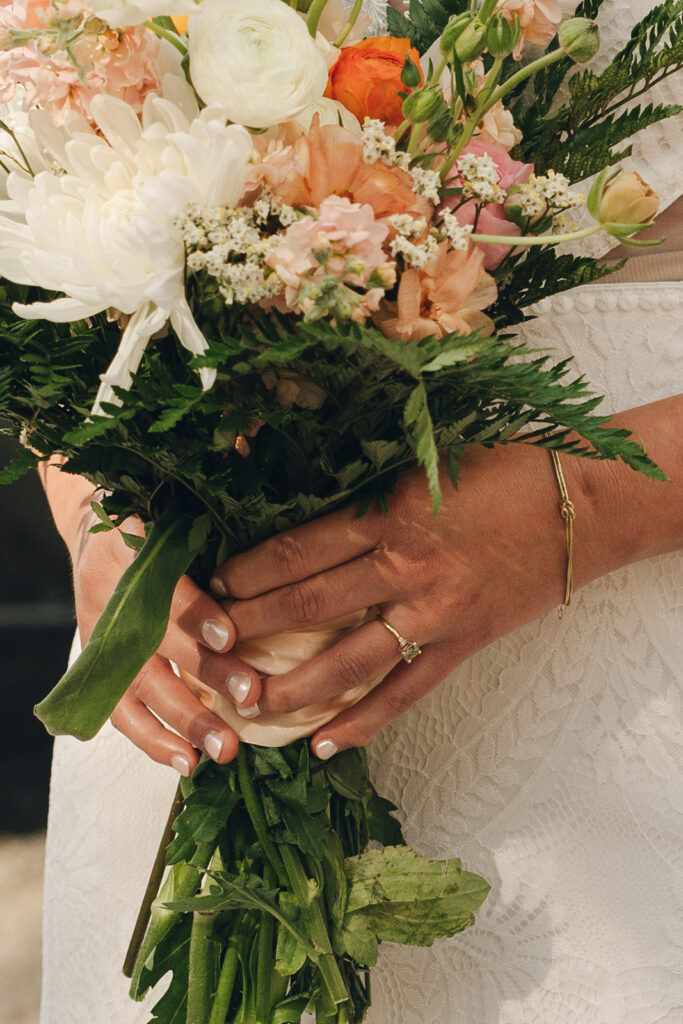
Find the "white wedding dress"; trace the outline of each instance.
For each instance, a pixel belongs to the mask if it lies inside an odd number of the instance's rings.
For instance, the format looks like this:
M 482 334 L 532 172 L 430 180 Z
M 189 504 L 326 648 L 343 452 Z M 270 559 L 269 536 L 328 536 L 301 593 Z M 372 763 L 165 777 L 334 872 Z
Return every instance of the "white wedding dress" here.
M 465 866 L 486 876 L 493 887 L 473 929 L 426 950 L 383 945 L 367 1024 L 681 1024 L 683 1016 L 683 557 L 671 555 L 635 564 L 583 588 L 562 622 L 552 612 L 481 651 L 370 745 L 372 769 L 378 790 L 399 804 L 408 842 L 430 857 L 462 856 Z M 42 1024 L 147 1024 L 150 1004 L 130 1003 L 120 967 L 177 781 L 174 771 L 155 765 L 109 725 L 88 745 L 63 737 L 55 745 L 46 874 Z M 613 284 L 607 281 L 544 301 L 523 336 L 540 347 L 551 341 L 560 356 L 571 355 L 613 411 L 648 402 L 683 389 L 683 288 L 678 282 Z M 668 202 L 675 198 L 681 156 L 680 129 L 671 124 L 647 129 L 632 161 Z M 615 51 L 618 23 L 630 24 L 650 6 L 624 0 L 606 0 L 607 52 Z

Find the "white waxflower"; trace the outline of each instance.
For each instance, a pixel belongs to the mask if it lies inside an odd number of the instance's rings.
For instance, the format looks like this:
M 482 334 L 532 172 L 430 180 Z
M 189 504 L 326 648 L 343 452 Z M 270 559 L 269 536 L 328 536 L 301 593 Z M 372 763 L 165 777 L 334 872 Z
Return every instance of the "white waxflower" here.
M 186 303 L 184 284 L 185 248 L 177 220 L 192 202 L 202 207 L 235 206 L 241 195 L 252 147 L 248 133 L 240 126 L 226 126 L 226 114 L 214 107 L 199 112 L 191 90 L 178 77 L 166 76 L 162 96 L 148 95 L 141 121 L 124 102 L 101 93 L 91 101 L 97 132 L 83 119 L 73 115 L 58 132 L 44 111 L 32 111 L 31 121 L 37 140 L 65 173 L 42 170 L 33 179 L 14 172 L 7 179 L 8 200 L 0 205 L 0 277 L 65 294 L 63 298 L 14 307 L 19 316 L 63 322 L 85 318 L 112 307 L 130 316 L 116 356 L 103 378 L 93 411 L 100 412 L 102 402 L 116 401 L 112 386 L 129 387 L 149 339 L 169 321 L 185 349 L 201 355 L 208 346 Z M 211 387 L 216 372 L 203 368 L 200 373 L 204 388 Z
M 199 10 L 191 19 L 189 26 L 190 72 L 194 88 L 205 103 L 224 105 L 231 120 L 252 128 L 267 128 L 291 120 L 313 102 L 321 98 L 326 88 L 328 73 L 325 59 L 310 35 L 303 19 L 282 0 L 236 0 L 204 0 Z
M 123 28 L 137 25 L 159 16 L 188 15 L 194 13 L 197 7 L 195 0 L 135 0 L 88 0 L 88 5 L 95 14 L 114 28 Z

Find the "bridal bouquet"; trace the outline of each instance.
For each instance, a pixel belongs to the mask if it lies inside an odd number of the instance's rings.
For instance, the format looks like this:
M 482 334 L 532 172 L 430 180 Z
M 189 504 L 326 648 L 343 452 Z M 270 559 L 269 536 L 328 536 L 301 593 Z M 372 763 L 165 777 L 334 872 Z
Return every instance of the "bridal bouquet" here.
M 360 1 L 311 0 L 15 0 L 0 7 L 1 174 L 0 227 L 0 411 L 24 450 L 2 475 L 6 482 L 48 457 L 93 482 L 94 531 L 116 530 L 137 553 L 79 658 L 37 710 L 50 732 L 93 737 L 165 634 L 173 589 L 184 572 L 206 587 L 217 565 L 233 554 L 345 503 L 388 508 L 397 475 L 415 463 L 424 468 L 434 513 L 439 513 L 441 465 L 455 487 L 467 445 L 513 442 L 546 446 L 589 457 L 618 458 L 652 477 L 662 474 L 627 432 L 608 427 L 583 379 L 518 343 L 512 331 L 532 302 L 606 274 L 596 261 L 555 247 L 604 230 L 629 245 L 654 216 L 658 199 L 636 173 L 614 169 L 619 143 L 677 109 L 632 102 L 681 64 L 681 2 L 655 6 L 602 73 L 580 68 L 598 51 L 597 0 L 585 0 L 563 25 L 554 0 L 411 0 L 407 18 L 389 9 L 389 35 L 373 38 Z M 469 926 L 489 887 L 454 860 L 432 863 L 405 846 L 393 806 L 371 787 L 363 751 L 347 751 L 325 762 L 310 755 L 305 736 L 340 709 L 320 704 L 304 720 L 237 719 L 196 679 L 187 683 L 241 732 L 237 764 L 220 766 L 206 759 L 180 789 L 126 965 L 135 999 L 171 973 L 152 1020 L 169 1024 L 287 1024 L 312 1011 L 319 1022 L 361 1022 L 370 1000 L 369 973 L 382 940 L 425 945 Z M 311 657 L 311 637 L 281 635 L 259 650 L 235 650 L 265 674 Z M 326 644 L 378 613 L 368 608 L 359 619 L 329 624 L 312 643 Z M 125 528 L 131 515 L 146 524 L 142 539 Z M 571 185 L 593 176 L 587 196 Z

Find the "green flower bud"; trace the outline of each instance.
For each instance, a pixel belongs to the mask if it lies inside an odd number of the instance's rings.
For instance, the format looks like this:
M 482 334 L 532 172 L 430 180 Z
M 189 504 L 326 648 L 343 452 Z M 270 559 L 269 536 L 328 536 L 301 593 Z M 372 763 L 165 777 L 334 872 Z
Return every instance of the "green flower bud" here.
M 454 49 L 457 39 L 472 21 L 472 15 L 468 12 L 465 12 L 451 17 L 441 37 L 440 44 L 442 52 L 445 56 L 450 57 Z
M 520 33 L 520 24 L 519 17 L 515 14 L 512 24 L 502 12 L 497 12 L 489 23 L 486 32 L 486 48 L 491 55 L 497 58 L 506 56 L 513 51 L 519 39 Z
M 592 59 L 598 51 L 600 46 L 600 39 L 598 27 L 595 23 L 585 18 L 571 18 L 561 26 L 558 33 L 559 43 L 562 50 L 577 63 L 584 63 Z
M 405 118 L 413 123 L 422 123 L 430 120 L 441 111 L 443 104 L 443 98 L 439 92 L 429 89 L 423 89 L 414 92 L 405 99 L 402 106 L 402 111 Z
M 476 94 L 479 87 L 479 81 L 475 72 L 470 69 L 463 69 L 463 81 L 466 93 L 472 96 Z
M 457 57 L 461 63 L 468 63 L 474 60 L 482 54 L 486 48 L 486 28 L 480 21 L 476 20 L 469 24 L 458 38 L 455 45 L 455 52 Z
M 421 70 L 408 55 L 406 55 L 403 69 L 401 75 L 401 80 L 402 84 L 411 89 L 420 86 L 423 80 Z

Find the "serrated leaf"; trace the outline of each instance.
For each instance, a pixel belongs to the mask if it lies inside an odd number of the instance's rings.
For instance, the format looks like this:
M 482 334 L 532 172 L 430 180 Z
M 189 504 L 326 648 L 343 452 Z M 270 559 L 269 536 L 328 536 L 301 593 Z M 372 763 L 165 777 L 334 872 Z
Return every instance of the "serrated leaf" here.
M 0 484 L 9 484 L 14 482 L 36 466 L 39 460 L 38 456 L 33 452 L 23 447 L 20 452 L 16 455 L 8 465 L 0 469 Z
M 472 924 L 475 912 L 486 897 L 490 886 L 480 877 L 462 870 L 459 860 L 431 861 L 406 847 L 387 847 L 382 851 L 374 850 L 345 861 L 349 892 L 341 939 L 355 949 L 365 948 L 365 955 L 371 952 L 376 941 L 395 941 L 411 945 L 430 946 L 436 938 L 453 935 Z
M 161 519 L 152 525 L 143 549 L 123 575 L 97 623 L 85 648 L 54 689 L 34 710 L 51 734 L 69 734 L 83 740 L 92 738 L 108 718 L 121 697 L 140 670 L 158 649 L 166 630 L 173 593 L 178 581 L 191 563 L 187 542 L 187 521 L 174 507 L 170 507 Z
M 389 800 L 380 796 L 373 790 L 371 796 L 366 805 L 368 820 L 369 837 L 373 840 L 379 842 L 385 846 L 396 846 L 405 845 L 400 822 L 393 814 L 399 809 Z
M 432 513 L 436 515 L 442 503 L 442 498 L 439 481 L 439 458 L 434 436 L 434 428 L 429 409 L 424 382 L 420 382 L 410 395 L 404 411 L 404 422 L 407 430 L 411 436 L 418 464 L 424 466 L 432 501 Z

